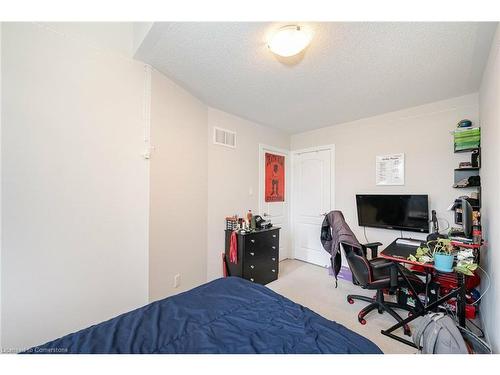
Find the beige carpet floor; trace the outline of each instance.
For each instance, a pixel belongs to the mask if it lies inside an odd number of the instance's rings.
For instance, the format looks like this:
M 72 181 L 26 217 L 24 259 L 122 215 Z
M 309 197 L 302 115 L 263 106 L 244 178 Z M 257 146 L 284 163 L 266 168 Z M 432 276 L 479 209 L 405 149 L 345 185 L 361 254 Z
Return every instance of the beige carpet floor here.
M 360 300 L 351 305 L 345 300 L 348 294 L 374 295 L 374 291 L 367 291 L 339 278 L 338 288 L 335 289 L 334 278 L 328 274 L 328 269 L 300 261 L 288 259 L 280 262 L 279 279 L 266 285 L 271 289 L 295 302 L 307 307 L 328 319 L 333 320 L 369 339 L 379 346 L 382 351 L 387 354 L 404 354 L 417 353 L 415 349 L 381 334 L 380 331 L 395 324 L 395 320 L 387 314 L 380 314 L 375 310 L 366 316 L 367 325 L 361 325 L 357 319 L 357 314 L 367 303 Z M 399 310 L 401 317 L 406 317 L 406 312 Z M 403 337 L 402 329 L 398 329 L 396 333 Z

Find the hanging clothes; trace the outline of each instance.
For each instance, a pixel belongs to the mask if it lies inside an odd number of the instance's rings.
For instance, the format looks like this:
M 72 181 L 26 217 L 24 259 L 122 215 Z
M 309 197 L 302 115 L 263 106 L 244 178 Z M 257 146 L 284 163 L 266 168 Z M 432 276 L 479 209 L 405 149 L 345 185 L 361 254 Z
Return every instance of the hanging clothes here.
M 237 254 L 238 250 L 237 239 L 237 231 L 233 231 L 231 234 L 230 241 L 229 260 L 232 263 L 236 264 L 238 263 Z
M 337 286 L 337 281 L 341 266 L 341 259 L 340 244 L 343 243 L 352 246 L 361 250 L 363 248 L 347 224 L 341 211 L 330 211 L 325 217 L 322 224 L 320 239 L 325 250 L 331 255 L 333 271 L 336 281 L 336 288 Z

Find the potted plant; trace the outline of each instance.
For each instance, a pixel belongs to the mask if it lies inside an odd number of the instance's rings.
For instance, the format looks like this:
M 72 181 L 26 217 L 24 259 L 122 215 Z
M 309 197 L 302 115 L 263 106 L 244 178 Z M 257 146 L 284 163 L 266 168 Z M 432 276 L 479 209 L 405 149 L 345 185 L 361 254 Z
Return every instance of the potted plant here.
M 428 263 L 433 262 L 436 269 L 440 271 L 449 272 L 455 271 L 469 276 L 473 275 L 478 266 L 472 259 L 472 257 L 465 257 L 468 259 L 460 259 L 460 255 L 457 265 L 453 268 L 453 263 L 454 259 L 453 248 L 451 244 L 451 240 L 442 238 L 437 240 L 429 241 L 419 247 L 416 251 L 415 255 L 409 255 L 408 260 L 421 263 Z
M 453 272 L 453 264 L 454 260 L 453 247 L 451 244 L 451 240 L 447 239 L 438 239 L 434 245 L 433 252 L 434 266 L 438 271 L 447 272 Z
M 426 242 L 417 249 L 415 255 L 410 255 L 407 259 L 421 263 L 428 263 L 434 261 L 434 265 L 437 270 L 451 273 L 454 259 L 453 252 L 453 248 L 449 239 L 439 238 L 439 239 Z

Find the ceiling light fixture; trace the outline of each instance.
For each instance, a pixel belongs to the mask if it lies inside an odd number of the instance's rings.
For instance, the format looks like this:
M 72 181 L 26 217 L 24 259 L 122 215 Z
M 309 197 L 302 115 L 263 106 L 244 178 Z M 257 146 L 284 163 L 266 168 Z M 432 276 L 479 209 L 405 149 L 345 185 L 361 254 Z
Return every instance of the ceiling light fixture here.
M 288 57 L 293 56 L 299 53 L 307 47 L 311 40 L 311 36 L 305 31 L 303 27 L 296 25 L 288 25 L 281 28 L 269 39 L 268 46 L 271 51 L 276 54 L 283 57 Z

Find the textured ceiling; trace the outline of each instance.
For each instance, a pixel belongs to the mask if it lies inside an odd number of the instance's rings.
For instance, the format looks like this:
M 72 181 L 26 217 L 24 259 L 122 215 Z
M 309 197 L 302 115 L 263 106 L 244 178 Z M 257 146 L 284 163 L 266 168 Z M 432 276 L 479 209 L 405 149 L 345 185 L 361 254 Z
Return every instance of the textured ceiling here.
M 302 55 L 289 61 L 280 61 L 267 49 L 266 37 L 284 23 L 155 23 L 136 52 L 136 58 L 149 63 L 211 106 L 253 121 L 294 133 L 354 120 L 477 91 L 497 23 L 303 23 L 315 32 L 312 42 Z

